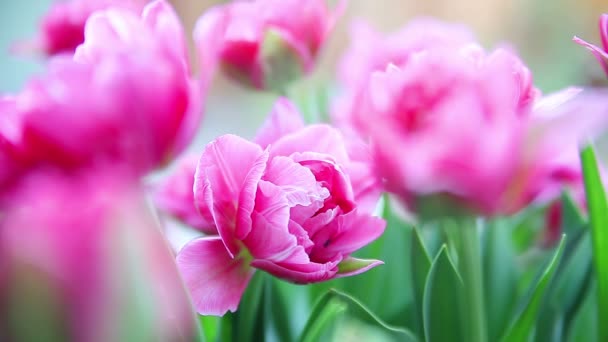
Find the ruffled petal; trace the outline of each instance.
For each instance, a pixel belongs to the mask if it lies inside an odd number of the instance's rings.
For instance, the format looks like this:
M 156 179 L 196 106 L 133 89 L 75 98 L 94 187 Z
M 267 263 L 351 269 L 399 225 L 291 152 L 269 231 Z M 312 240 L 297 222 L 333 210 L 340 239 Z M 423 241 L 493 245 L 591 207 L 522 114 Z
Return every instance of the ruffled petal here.
M 246 239 L 242 241 L 255 259 L 264 259 L 278 262 L 287 260 L 297 263 L 307 263 L 309 259 L 302 246 L 297 245 L 297 238 L 289 232 L 289 206 L 285 195 L 280 188 L 270 182 L 260 181 L 256 197 L 255 209 L 252 215 L 252 219 L 253 223 L 252 228 Z
M 222 316 L 228 311 L 234 312 L 237 308 L 244 291 L 254 271 L 240 258 L 232 259 L 219 237 L 197 239 L 186 245 L 179 253 L 176 260 L 178 268 L 191 295 L 197 312 L 202 315 L 211 315 Z
M 268 156 L 259 146 L 237 136 L 231 135 L 224 135 L 207 145 L 198 164 L 194 182 L 194 198 L 196 206 L 200 210 L 206 206 L 211 210 L 218 231 L 232 256 L 238 254 L 239 247 L 236 240 L 244 238 L 251 229 L 251 214 L 254 207 L 257 184 L 265 169 Z
M 331 262 L 322 264 L 318 263 L 314 263 L 298 264 L 275 262 L 267 260 L 255 260 L 250 264 L 254 267 L 265 271 L 279 278 L 298 284 L 306 284 L 324 281 L 334 278 L 338 270 L 337 265 L 339 261 Z

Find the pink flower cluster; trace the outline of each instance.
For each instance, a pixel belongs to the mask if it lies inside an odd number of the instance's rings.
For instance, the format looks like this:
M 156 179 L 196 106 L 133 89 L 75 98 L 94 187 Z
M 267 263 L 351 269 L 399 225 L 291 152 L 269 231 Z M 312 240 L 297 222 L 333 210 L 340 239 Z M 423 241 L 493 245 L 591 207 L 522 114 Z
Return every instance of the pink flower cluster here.
M 355 253 L 383 234 L 387 222 L 373 214 L 383 189 L 393 193 L 422 220 L 448 216 L 492 216 L 513 214 L 532 203 L 553 201 L 564 183 L 580 183 L 580 169 L 575 164 L 579 143 L 602 132 L 608 126 L 608 97 L 605 92 L 572 87 L 544 97 L 534 85 L 532 73 L 511 49 L 504 47 L 487 52 L 466 28 L 425 18 L 414 21 L 396 33 L 384 36 L 361 23 L 353 28 L 354 43 L 344 57 L 338 76 L 343 90 L 332 106 L 332 117 L 339 130 L 327 124 L 306 124 L 294 104 L 285 98 L 278 99 L 269 116 L 252 141 L 231 134 L 222 135 L 205 146 L 200 154 L 179 157 L 176 168 L 151 194 L 157 208 L 206 235 L 192 240 L 173 258 L 145 206 L 142 177 L 169 164 L 187 147 L 200 125 L 204 96 L 218 70 L 253 88 L 283 92 L 290 82 L 312 71 L 324 43 L 345 7 L 343 0 L 331 11 L 324 0 L 269 0 L 239 1 L 214 7 L 199 18 L 193 34 L 200 75 L 194 76 L 188 59 L 187 42 L 180 20 L 166 0 L 117 2 L 76 0 L 55 5 L 43 23 L 41 43 L 49 58 L 47 72 L 30 81 L 20 93 L 0 97 L 0 316 L 13 286 L 20 286 L 21 275 L 38 272 L 68 310 L 69 336 L 77 340 L 114 340 L 118 332 L 108 329 L 125 317 L 121 301 L 133 292 L 113 292 L 119 278 L 133 275 L 127 265 L 136 265 L 155 300 L 149 299 L 161 315 L 150 318 L 151 336 L 165 340 L 191 337 L 190 307 L 180 282 L 184 282 L 199 314 L 220 315 L 236 310 L 254 272 L 261 271 L 300 285 L 360 274 L 384 262 L 357 258 Z M 600 20 L 603 49 L 584 42 L 608 71 L 608 15 Z

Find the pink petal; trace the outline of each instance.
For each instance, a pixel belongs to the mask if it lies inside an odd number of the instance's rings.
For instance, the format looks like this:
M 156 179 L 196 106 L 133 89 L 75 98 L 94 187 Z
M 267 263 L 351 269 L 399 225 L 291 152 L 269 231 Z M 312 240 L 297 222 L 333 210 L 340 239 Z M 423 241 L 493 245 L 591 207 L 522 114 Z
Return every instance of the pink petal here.
M 154 201 L 158 208 L 177 218 L 192 227 L 200 230 L 208 234 L 217 234 L 213 217 L 207 206 L 196 208 L 194 202 L 194 177 L 199 158 L 195 155 L 188 155 L 178 160 L 176 169 L 159 185 L 154 194 Z
M 372 167 L 368 161 L 353 161 L 348 166 L 346 171 L 350 178 L 354 195 L 354 199 L 357 205 L 358 210 L 371 214 L 375 210 L 382 193 L 382 183 L 380 178 Z
M 242 258 L 232 259 L 219 237 L 197 239 L 191 242 L 182 249 L 177 256 L 176 260 L 178 268 L 191 295 L 197 312 L 203 315 L 211 315 L 222 316 L 229 310 L 233 313 L 237 308 L 244 291 L 253 273 L 253 269 L 246 265 Z
M 257 143 L 264 148 L 278 140 L 283 136 L 297 131 L 305 126 L 301 115 L 293 104 L 286 98 L 279 98 L 275 104 L 269 116 L 259 130 L 254 140 Z
M 251 229 L 251 214 L 254 208 L 257 185 L 266 167 L 268 154 L 257 145 L 235 135 L 224 135 L 207 145 L 198 164 L 194 184 L 194 198 L 196 206 L 202 211 L 206 207 L 210 208 L 219 233 L 230 252 L 234 255 L 238 254 L 239 247 L 236 240 L 245 238 Z
M 336 276 L 338 278 L 356 275 L 364 272 L 370 269 L 383 264 L 385 262 L 378 260 L 361 259 L 349 257 L 340 262 L 338 265 L 339 270 Z
M 289 157 L 277 156 L 271 160 L 265 173 L 263 179 L 268 181 L 279 187 L 285 193 L 289 206 L 293 207 L 297 205 L 308 206 L 314 201 L 322 201 L 329 196 L 327 189 L 321 187 L 317 182 L 311 170 L 299 164 Z
M 608 14 L 601 14 L 599 24 L 600 36 L 604 50 L 608 52 Z
M 378 217 L 358 213 L 354 211 L 349 213 L 339 216 L 316 234 L 312 238 L 315 245 L 310 255 L 311 259 L 320 262 L 336 259 L 336 255 L 346 256 L 365 246 L 379 237 L 384 231 L 387 222 Z
M 252 229 L 243 242 L 255 259 L 264 259 L 276 262 L 288 260 L 291 262 L 301 263 L 305 263 L 309 261 L 308 256 L 305 252 L 303 246 L 298 246 L 296 237 L 290 233 L 288 228 L 289 222 L 289 206 L 285 195 L 280 188 L 270 182 L 260 181 L 258 187 L 255 207 L 252 217 Z
M 182 25 L 179 18 L 171 5 L 164 0 L 155 0 L 146 6 L 142 14 L 143 21 L 152 28 L 159 40 L 163 42 L 174 58 L 182 62 L 186 71 L 189 72 L 189 68 L 186 42 Z
M 315 152 L 332 156 L 336 160 L 338 164 L 347 163 L 349 160 L 343 137 L 339 131 L 328 125 L 321 124 L 310 125 L 296 132 L 284 136 L 273 144 L 270 149 L 271 156 L 289 156 L 295 153 L 302 152 Z
M 267 260 L 254 260 L 250 265 L 267 272 L 279 278 L 298 284 L 305 284 L 319 282 L 331 279 L 335 276 L 338 270 L 337 265 L 338 261 L 321 264 L 317 263 L 294 264 L 290 263 L 277 263 Z
M 603 69 L 608 76 L 608 52 L 601 48 L 587 42 L 577 37 L 574 37 L 573 40 L 576 43 L 588 49 L 595 57 L 599 62 Z

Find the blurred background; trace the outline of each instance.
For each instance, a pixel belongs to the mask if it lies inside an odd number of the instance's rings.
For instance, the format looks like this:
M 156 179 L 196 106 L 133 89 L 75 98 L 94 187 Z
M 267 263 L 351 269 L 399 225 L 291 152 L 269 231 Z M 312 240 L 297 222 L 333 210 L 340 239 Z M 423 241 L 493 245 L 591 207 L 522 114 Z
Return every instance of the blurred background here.
M 517 50 L 533 72 L 537 86 L 545 92 L 553 91 L 572 84 L 602 84 L 605 79 L 598 64 L 585 49 L 575 45 L 571 40 L 575 34 L 591 42 L 599 43 L 599 38 L 597 21 L 601 13 L 608 12 L 608 1 L 604 0 L 378 0 L 350 0 L 346 13 L 331 36 L 322 54 L 317 70 L 309 79 L 300 82 L 306 87 L 312 88 L 333 78 L 339 58 L 350 42 L 348 28 L 353 19 L 363 19 L 380 31 L 393 32 L 416 16 L 434 16 L 447 21 L 458 22 L 470 26 L 484 46 L 489 49 L 502 44 L 509 44 Z M 251 137 L 264 118 L 276 96 L 271 94 L 252 92 L 218 76 L 207 99 L 206 112 L 200 136 L 192 148 L 199 151 L 201 144 L 223 133 L 233 133 Z M 10 48 L 12 44 L 34 36 L 38 22 L 53 0 L 32 0 L 10 1 L 3 0 L 0 4 L 0 93 L 18 91 L 29 77 L 43 69 L 44 61 L 11 55 Z M 215 0 L 173 0 L 189 35 L 198 16 L 207 8 L 221 1 Z

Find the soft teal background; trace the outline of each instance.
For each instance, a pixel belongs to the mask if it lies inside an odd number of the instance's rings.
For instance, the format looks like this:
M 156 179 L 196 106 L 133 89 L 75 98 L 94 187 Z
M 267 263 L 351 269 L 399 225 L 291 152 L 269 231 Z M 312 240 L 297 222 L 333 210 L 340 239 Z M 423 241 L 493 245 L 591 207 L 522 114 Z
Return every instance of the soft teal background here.
M 52 0 L 2 0 L 0 3 L 0 92 L 4 93 L 18 91 L 31 74 L 42 70 L 42 66 L 41 61 L 34 58 L 24 58 L 12 55 L 9 50 L 14 43 L 33 37 L 36 31 L 38 21 L 46 11 Z

